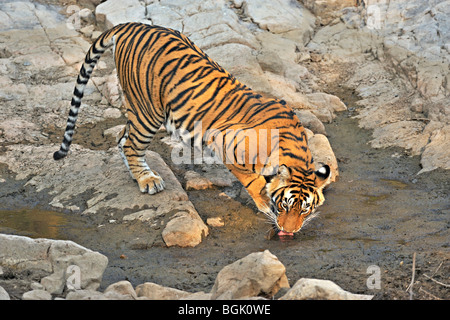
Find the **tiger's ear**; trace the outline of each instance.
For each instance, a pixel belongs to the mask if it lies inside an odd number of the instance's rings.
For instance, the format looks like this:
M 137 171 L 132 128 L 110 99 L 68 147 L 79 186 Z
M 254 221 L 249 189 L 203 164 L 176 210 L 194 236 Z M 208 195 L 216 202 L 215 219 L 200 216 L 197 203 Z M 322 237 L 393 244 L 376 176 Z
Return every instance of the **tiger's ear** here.
M 315 182 L 316 188 L 321 189 L 326 186 L 330 182 L 331 174 L 331 170 L 329 166 L 328 165 L 324 165 L 316 171 L 315 172 L 316 178 Z
M 270 184 L 271 183 L 276 181 L 279 183 L 285 184 L 288 179 L 289 179 L 291 174 L 290 170 L 287 166 L 283 165 L 282 165 L 278 167 L 277 172 L 269 175 L 265 175 L 264 177 L 266 180 L 266 182 Z
M 279 179 L 285 181 L 289 179 L 291 175 L 290 169 L 285 165 L 284 164 L 280 166 L 279 167 L 277 173 L 277 177 L 281 178 Z

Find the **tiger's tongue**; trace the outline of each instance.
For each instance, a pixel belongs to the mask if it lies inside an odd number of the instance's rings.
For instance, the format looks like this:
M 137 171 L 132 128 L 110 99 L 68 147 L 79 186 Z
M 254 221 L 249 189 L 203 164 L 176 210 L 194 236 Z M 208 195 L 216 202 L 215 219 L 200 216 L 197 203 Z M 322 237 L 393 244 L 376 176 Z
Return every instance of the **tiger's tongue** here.
M 294 234 L 291 232 L 286 232 L 281 230 L 278 232 L 278 236 L 285 237 L 285 236 L 292 237 Z

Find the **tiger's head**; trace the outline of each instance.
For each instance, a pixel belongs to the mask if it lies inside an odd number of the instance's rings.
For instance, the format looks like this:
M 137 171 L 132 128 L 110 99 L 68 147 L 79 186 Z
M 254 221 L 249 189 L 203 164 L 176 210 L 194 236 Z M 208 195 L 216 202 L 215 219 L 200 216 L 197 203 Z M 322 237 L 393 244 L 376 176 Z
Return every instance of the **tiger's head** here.
M 305 172 L 299 169 L 293 168 L 289 168 L 284 165 L 280 165 L 276 175 L 270 177 L 266 186 L 266 195 L 271 199 L 270 208 L 270 213 L 266 214 L 274 225 L 281 231 L 289 234 L 297 232 L 309 221 L 314 217 L 316 208 L 323 204 L 324 200 L 323 189 L 330 182 L 331 174 L 330 166 L 325 165 L 316 171 L 309 171 Z

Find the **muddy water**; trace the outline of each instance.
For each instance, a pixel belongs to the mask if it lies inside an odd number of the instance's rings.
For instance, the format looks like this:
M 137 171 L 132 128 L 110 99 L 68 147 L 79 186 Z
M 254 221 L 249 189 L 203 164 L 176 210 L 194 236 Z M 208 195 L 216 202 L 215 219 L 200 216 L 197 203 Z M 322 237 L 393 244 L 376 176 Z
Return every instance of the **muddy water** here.
M 404 150 L 395 148 L 376 150 L 368 145 L 371 132 L 360 129 L 353 117 L 358 111 L 352 106 L 353 98 L 340 95 L 352 111 L 341 113 L 332 124 L 325 125 L 328 135 L 339 162 L 340 178 L 325 191 L 326 203 L 320 208 L 321 214 L 290 241 L 281 241 L 276 236 L 269 241 L 266 237 L 269 226 L 261 215 L 255 214 L 255 206 L 244 197 L 239 197 L 241 185 L 226 188 L 189 192 L 189 196 L 203 219 L 218 216 L 223 218 L 226 226 L 219 228 L 210 228 L 210 235 L 196 248 L 166 248 L 160 237 L 160 228 L 137 222 L 127 224 L 94 216 L 85 217 L 38 210 L 0 211 L 0 232 L 22 234 L 30 236 L 68 239 L 109 256 L 109 265 L 104 275 L 102 288 L 116 281 L 127 279 L 134 285 L 149 281 L 193 292 L 212 289 L 216 275 L 223 267 L 252 252 L 268 249 L 286 266 L 286 272 L 291 285 L 301 277 L 330 279 L 345 289 L 359 293 L 375 294 L 377 298 L 408 298 L 405 289 L 409 283 L 412 254 L 417 251 L 417 268 L 423 272 L 435 270 L 440 263 L 444 262 L 436 276 L 449 277 L 450 214 L 449 197 L 450 172 L 438 170 L 418 176 L 419 159 L 408 155 Z M 380 268 L 381 289 L 367 288 L 368 268 L 374 265 Z M 444 287 L 434 287 L 429 283 L 424 283 L 427 292 L 442 298 L 450 298 L 448 290 Z M 156 139 L 152 149 L 161 153 L 170 166 L 169 151 Z M 186 168 L 172 167 L 174 173 L 181 179 Z M 14 204 L 9 200 L 9 209 Z M 430 298 L 423 293 L 421 298 Z M 238 196 L 228 197 L 224 193 Z
M 24 209 L 20 210 L 0 211 L 0 233 L 11 233 L 15 232 L 31 237 L 38 237 L 55 239 L 59 239 L 63 237 L 62 232 L 63 228 L 70 224 L 71 217 L 57 212 L 48 211 L 33 209 Z

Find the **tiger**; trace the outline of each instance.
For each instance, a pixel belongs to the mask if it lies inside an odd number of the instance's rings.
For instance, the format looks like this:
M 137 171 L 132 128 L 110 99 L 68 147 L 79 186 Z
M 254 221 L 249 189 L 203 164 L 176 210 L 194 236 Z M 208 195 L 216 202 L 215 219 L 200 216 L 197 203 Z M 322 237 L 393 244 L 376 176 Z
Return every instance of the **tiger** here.
M 156 132 L 164 125 L 169 134 L 182 129 L 188 140 L 201 138 L 204 144 L 215 148 L 227 168 L 239 181 L 248 192 L 259 211 L 264 214 L 278 233 L 292 235 L 299 231 L 307 220 L 314 215 L 316 209 L 324 203 L 323 189 L 330 183 L 331 171 L 328 165 L 323 163 L 317 171 L 307 141 L 306 131 L 293 110 L 282 100 L 257 93 L 234 77 L 179 31 L 160 26 L 131 22 L 117 25 L 106 31 L 96 39 L 86 54 L 78 75 L 72 97 L 68 119 L 60 149 L 53 154 L 54 161 L 67 156 L 71 144 L 84 90 L 100 57 L 108 48 L 112 47 L 117 75 L 123 94 L 123 106 L 127 114 L 127 121 L 117 138 L 118 149 L 129 172 L 143 193 L 155 194 L 164 190 L 165 183 L 161 176 L 150 168 L 145 159 L 145 152 Z M 248 135 L 242 135 L 247 129 L 256 133 L 256 142 Z M 195 123 L 202 123 L 201 132 L 194 133 Z M 261 148 L 251 155 L 249 148 L 256 144 Z M 226 142 L 219 145 L 218 133 Z M 268 130 L 277 134 L 264 134 Z M 248 151 L 244 156 L 236 154 Z M 229 161 L 239 159 L 245 161 Z

